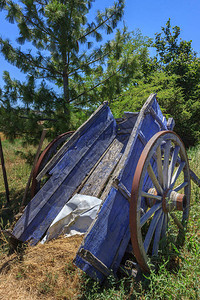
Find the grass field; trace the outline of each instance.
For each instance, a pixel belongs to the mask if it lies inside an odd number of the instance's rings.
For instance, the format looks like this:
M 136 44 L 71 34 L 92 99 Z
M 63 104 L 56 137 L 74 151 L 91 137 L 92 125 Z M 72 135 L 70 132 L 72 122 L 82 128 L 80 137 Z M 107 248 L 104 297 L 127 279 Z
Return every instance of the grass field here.
M 129 276 L 122 276 L 116 279 L 111 275 L 102 286 L 90 279 L 78 269 L 73 266 L 72 261 L 75 254 L 80 243 L 80 238 L 75 238 L 70 240 L 62 238 L 53 241 L 47 244 L 41 245 L 40 244 L 35 247 L 23 247 L 19 252 L 9 253 L 9 247 L 7 239 L 5 235 L 1 232 L 0 263 L 0 299 L 147 299 L 200 299 L 200 209 L 199 205 L 200 195 L 200 190 L 196 185 L 192 183 L 191 205 L 189 222 L 184 246 L 180 249 L 175 249 L 176 255 L 169 253 L 161 258 L 158 271 L 152 271 L 150 275 L 144 276 L 138 281 Z M 1 229 L 12 227 L 14 216 L 18 211 L 23 195 L 24 190 L 31 170 L 31 165 L 27 163 L 27 158 L 30 162 L 37 148 L 31 147 L 26 148 L 21 145 L 20 139 L 13 144 L 4 139 L 2 142 L 10 192 L 10 204 L 6 206 L 6 200 L 3 181 L 2 171 L 0 169 L 0 223 Z M 191 169 L 200 177 L 200 145 L 187 151 L 189 156 Z

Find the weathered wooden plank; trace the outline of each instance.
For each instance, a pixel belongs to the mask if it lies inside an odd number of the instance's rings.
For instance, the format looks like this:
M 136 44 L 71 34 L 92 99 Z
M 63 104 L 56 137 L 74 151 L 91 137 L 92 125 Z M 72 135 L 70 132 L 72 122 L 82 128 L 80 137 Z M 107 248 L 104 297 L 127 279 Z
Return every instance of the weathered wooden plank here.
M 149 109 L 149 112 L 160 126 L 161 128 L 161 130 L 165 130 L 166 129 L 165 125 L 164 125 L 162 120 L 159 118 L 158 114 L 156 114 L 156 113 L 152 107 Z
M 89 251 L 82 248 L 81 248 L 79 252 L 78 253 L 79 256 L 88 262 L 100 272 L 106 276 L 109 276 L 111 272 L 103 263 L 90 252 Z
M 169 130 L 173 130 L 174 126 L 175 126 L 175 122 L 173 118 L 169 118 L 167 122 L 167 129 Z
M 112 144 L 109 150 L 99 163 L 98 165 L 91 175 L 85 183 L 83 188 L 81 189 L 80 194 L 91 195 L 91 196 L 100 197 L 102 191 L 111 173 L 115 167 L 119 160 L 121 156 L 121 151 L 124 145 L 119 140 L 115 139 Z
M 99 107 L 90 117 L 90 118 L 79 127 L 70 138 L 60 149 L 56 154 L 47 164 L 43 169 L 38 175 L 36 179 L 39 181 L 48 171 L 52 169 L 52 168 L 55 164 L 63 155 L 78 139 L 93 123 L 96 118 L 101 114 L 103 110 L 105 110 L 108 104 L 106 101 L 105 103 L 100 106 Z
M 134 127 L 131 134 L 127 145 L 124 153 L 117 168 L 115 172 L 115 177 L 118 177 L 119 174 L 124 168 L 127 163 L 127 159 L 130 154 L 131 149 L 133 148 L 136 142 L 136 138 L 138 137 L 138 134 L 141 129 L 142 123 L 145 117 L 145 113 L 149 108 L 152 104 L 155 99 L 156 95 L 157 94 L 151 94 L 142 108 L 137 119 Z
M 24 226 L 21 231 L 18 228 L 18 235 L 20 232 L 20 236 L 17 236 L 14 230 L 14 235 L 24 241 L 32 239 L 32 244 L 36 244 L 40 239 L 43 235 L 46 230 L 68 200 L 71 198 L 74 191 L 79 185 L 90 170 L 95 162 L 102 154 L 106 147 L 108 143 L 112 142 L 112 137 L 103 140 L 99 140 L 94 147 L 90 149 L 90 151 L 74 169 L 60 186 L 44 205 L 39 209 L 38 213 L 34 215 L 34 218 L 32 218 L 32 212 L 30 206 L 30 215 L 28 220 L 25 219 L 23 220 Z M 29 220 L 32 219 L 32 222 Z
M 73 149 L 78 157 L 78 160 L 70 160 L 64 170 L 62 164 L 60 171 L 54 173 L 53 175 L 32 200 L 26 209 L 23 215 L 14 228 L 13 233 L 16 237 L 26 240 L 31 238 L 37 242 L 42 235 L 42 231 L 47 229 L 53 219 L 72 194 L 93 166 L 99 159 L 115 137 L 116 133 L 116 123 L 110 112 L 109 108 L 106 109 L 108 110 L 101 113 L 107 116 L 107 120 L 103 116 L 101 124 L 98 121 L 101 117 L 100 115 L 95 125 L 92 129 L 92 137 L 89 141 L 86 137 L 91 136 L 91 130 L 88 130 L 80 139 L 78 143 L 73 146 Z M 82 149 L 75 148 L 77 144 Z M 79 152 L 83 153 L 81 157 L 79 157 Z M 37 233 L 32 234 L 36 229 Z M 72 175 L 75 178 L 71 179 Z M 44 216 L 46 217 L 43 223 Z M 96 132 L 93 131 L 95 127 Z
M 113 185 L 119 192 L 120 190 L 120 192 L 130 203 L 131 195 L 131 194 L 123 184 L 116 179 L 113 183 Z
M 137 162 L 142 151 L 144 147 L 143 140 L 139 144 L 137 140 L 139 138 L 139 134 L 145 135 L 144 139 L 148 141 L 151 136 L 161 129 L 158 126 L 152 123 L 153 117 L 144 114 L 146 113 L 153 104 L 155 108 L 158 106 L 156 99 L 156 94 L 151 94 L 145 103 L 140 112 L 138 116 L 134 127 L 129 138 L 128 142 L 123 155 L 119 162 L 110 179 L 105 190 L 104 191 L 101 197 L 102 199 L 106 198 L 114 180 L 117 178 L 120 181 L 123 175 L 123 181 L 130 192 L 131 189 L 133 177 L 126 171 L 130 168 L 125 169 L 127 164 L 133 164 L 132 169 L 133 171 L 134 169 L 135 160 Z M 134 146 L 137 142 L 137 147 Z M 130 158 L 132 154 L 132 160 Z M 135 149 L 138 147 L 136 151 Z M 156 110 L 159 111 L 159 109 Z M 145 119 L 145 124 L 144 122 Z
M 62 176 L 63 170 L 65 170 L 64 172 L 66 173 L 71 171 L 71 167 L 78 163 L 78 162 L 85 154 L 91 146 L 91 145 L 97 141 L 95 140 L 99 139 L 99 136 L 103 134 L 107 129 L 110 125 L 115 123 L 115 121 L 111 113 L 109 108 L 107 106 L 107 108 L 95 121 L 88 131 L 79 138 L 73 146 L 68 149 L 68 150 L 56 165 L 49 173 L 50 174 L 57 174 Z
M 133 129 L 125 150 L 124 153 L 112 175 L 112 179 L 110 181 L 118 179 L 119 182 L 124 186 L 127 191 L 126 195 L 123 195 L 120 191 L 113 187 L 111 189 L 103 204 L 98 216 L 89 230 L 82 243 L 81 248 L 87 249 L 110 269 L 111 267 L 115 273 L 118 268 L 130 239 L 130 234 L 128 229 L 129 225 L 129 203 L 126 198 L 130 193 L 133 177 L 137 164 L 139 158 L 144 147 L 138 136 L 141 129 L 147 141 L 157 132 L 161 129 L 159 124 L 150 114 L 145 115 L 146 110 L 152 105 L 156 106 L 155 99 L 155 95 L 151 95 L 142 109 L 138 117 L 135 125 Z M 94 278 L 98 278 L 100 281 L 104 279 L 104 275 L 100 273 L 94 268 L 89 265 L 84 263 L 81 258 L 77 255 L 75 262 L 77 266 L 78 266 Z M 108 251 L 110 255 L 106 255 Z
M 113 263 L 114 259 L 123 239 L 128 226 L 127 221 L 129 214 L 129 202 L 123 198 L 120 192 L 116 191 L 113 187 L 112 190 L 108 197 L 104 203 L 100 211 L 97 219 L 94 223 L 91 231 L 87 234 L 81 247 L 87 249 L 94 255 L 110 269 Z M 90 266 L 86 264 L 84 267 L 84 271 L 90 275 L 96 270 Z M 78 254 L 75 260 L 76 265 L 83 267 L 82 262 Z M 122 213 L 123 211 L 124 219 L 122 220 L 118 218 Z M 99 280 L 102 280 L 104 276 L 103 275 L 98 275 Z M 112 271 L 116 272 L 118 266 Z M 130 238 L 130 232 L 128 235 L 128 241 Z M 125 241 L 125 243 L 126 245 L 124 250 L 125 252 L 127 245 Z
M 119 120 L 120 119 L 115 120 L 118 122 L 118 134 L 129 134 L 131 133 L 136 122 L 137 118 L 139 114 L 139 113 L 124 112 L 125 118 L 125 119 L 123 118 Z

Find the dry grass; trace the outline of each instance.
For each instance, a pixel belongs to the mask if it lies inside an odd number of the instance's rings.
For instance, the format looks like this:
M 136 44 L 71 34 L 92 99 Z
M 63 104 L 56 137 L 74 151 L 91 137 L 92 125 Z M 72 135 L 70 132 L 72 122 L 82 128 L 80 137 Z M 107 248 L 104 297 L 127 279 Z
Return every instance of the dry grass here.
M 80 295 L 81 284 L 80 275 L 81 271 L 76 268 L 72 263 L 74 257 L 81 242 L 82 238 L 81 236 L 73 236 L 75 237 L 66 238 L 62 237 L 43 245 L 39 244 L 34 247 L 27 247 L 22 257 L 15 253 L 10 256 L 2 255 L 0 263 L 0 299 L 70 299 L 78 299 Z
M 185 247 L 177 254 L 180 261 L 178 267 L 170 265 L 171 260 L 169 256 L 169 262 L 161 264 L 158 273 L 152 272 L 148 278 L 137 287 L 133 278 L 123 279 L 117 283 L 113 280 L 108 281 L 107 286 L 100 287 L 97 283 L 82 276 L 82 272 L 71 264 L 83 237 L 77 236 L 70 238 L 60 238 L 43 245 L 39 244 L 34 247 L 28 247 L 24 250 L 23 255 L 15 253 L 11 255 L 7 256 L 7 245 L 5 239 L 0 250 L 0 299 L 31 299 L 85 299 L 89 300 L 106 299 L 200 299 L 199 289 L 200 285 L 199 259 L 200 255 L 199 238 L 200 228 L 199 215 L 200 211 L 199 209 L 200 189 L 194 183 L 192 185 L 191 208 Z M 5 205 L 5 193 L 0 169 L 0 215 L 4 222 L 0 226 L 5 227 L 8 219 L 12 224 L 13 216 L 13 212 L 17 212 L 17 201 L 20 204 L 28 177 L 30 173 L 30 168 L 20 156 L 16 155 L 16 151 L 27 151 L 31 149 L 34 153 L 34 148 L 30 147 L 27 150 L 21 146 L 20 141 L 17 140 L 15 144 L 11 144 L 5 139 L 2 144 L 4 152 L 9 184 L 11 192 L 11 204 L 7 208 Z M 190 158 L 190 164 L 191 168 L 200 178 L 200 145 L 187 151 Z M 9 218 L 8 212 L 12 213 Z

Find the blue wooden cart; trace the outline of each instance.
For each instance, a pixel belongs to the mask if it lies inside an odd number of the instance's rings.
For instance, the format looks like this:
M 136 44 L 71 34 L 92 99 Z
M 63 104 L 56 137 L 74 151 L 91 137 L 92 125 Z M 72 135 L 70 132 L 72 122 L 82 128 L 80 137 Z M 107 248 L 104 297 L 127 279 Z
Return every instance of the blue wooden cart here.
M 37 177 L 38 182 L 47 173 L 50 177 L 44 186 L 40 189 L 27 206 L 23 214 L 14 227 L 13 235 L 22 242 L 29 241 L 33 246 L 40 241 L 52 222 L 64 205 L 68 201 L 77 193 L 87 195 L 96 196 L 104 201 L 95 220 L 86 234 L 74 261 L 76 265 L 92 277 L 101 281 L 112 272 L 116 273 L 131 239 L 135 257 L 144 271 L 149 271 L 151 257 L 158 256 L 160 241 L 165 237 L 171 225 L 176 241 L 184 231 L 187 221 L 189 212 L 190 190 L 190 172 L 187 157 L 184 146 L 180 139 L 172 130 L 174 125 L 172 119 L 168 123 L 162 113 L 156 100 L 156 94 L 151 94 L 139 113 L 126 112 L 123 119 L 115 120 L 107 103 L 102 104 L 85 123 L 77 130 L 44 167 Z

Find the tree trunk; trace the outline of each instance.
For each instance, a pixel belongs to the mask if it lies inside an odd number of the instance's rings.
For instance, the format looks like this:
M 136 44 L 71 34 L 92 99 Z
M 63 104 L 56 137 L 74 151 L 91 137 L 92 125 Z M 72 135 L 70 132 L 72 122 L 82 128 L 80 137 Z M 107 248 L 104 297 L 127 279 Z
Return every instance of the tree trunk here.
M 70 115 L 69 100 L 70 100 L 69 97 L 69 78 L 67 73 L 66 70 L 64 70 L 63 75 L 63 83 L 64 93 L 63 106 L 64 114 L 66 115 L 68 123 L 69 126 L 70 123 Z

